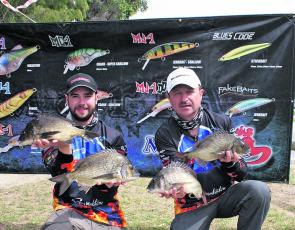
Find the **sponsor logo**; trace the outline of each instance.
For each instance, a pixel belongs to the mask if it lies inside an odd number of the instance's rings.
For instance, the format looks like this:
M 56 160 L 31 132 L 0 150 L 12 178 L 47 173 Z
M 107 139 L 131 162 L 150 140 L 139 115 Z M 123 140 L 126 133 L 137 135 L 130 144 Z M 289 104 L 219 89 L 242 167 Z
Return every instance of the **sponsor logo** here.
M 9 124 L 6 126 L 2 124 L 0 124 L 0 136 L 2 136 L 6 134 L 8 136 L 13 136 L 12 126 L 13 125 Z
M 267 117 L 268 113 L 254 113 L 254 116 L 259 117 Z
M 55 37 L 50 37 L 52 36 L 48 35 L 50 40 L 53 47 L 73 47 L 72 43 L 71 42 L 70 37 L 68 35 L 64 36 L 64 37 L 60 35 L 56 35 Z
M 212 40 L 252 40 L 254 35 L 255 35 L 255 32 L 214 32 L 213 35 Z
M 97 199 L 94 200 L 90 202 L 88 201 L 83 201 L 83 199 L 81 198 L 74 198 L 76 199 L 72 199 L 73 203 L 73 204 L 89 206 L 95 207 L 96 206 L 103 205 L 103 202 Z
M 9 82 L 5 82 L 4 85 L 1 81 L 0 84 L 0 91 L 5 91 L 4 94 L 11 94 L 10 89 L 10 83 Z
M 209 192 L 205 194 L 208 196 L 213 196 L 221 193 L 226 190 L 226 187 L 219 186 L 221 187 L 217 188 L 219 189 L 213 188 L 212 192 Z
M 231 92 L 232 93 L 251 94 L 255 95 L 259 92 L 257 88 L 251 88 L 238 85 L 236 86 L 232 86 L 229 84 L 225 85 L 227 86 L 222 86 L 218 87 L 218 94 L 220 95 Z
M 71 84 L 77 81 L 84 81 L 89 82 L 91 81 L 87 79 L 82 77 L 78 77 L 78 78 L 72 80 L 71 83 Z
M 256 145 L 254 137 L 255 133 L 255 132 L 254 128 L 250 127 L 246 127 L 242 125 L 238 127 L 237 127 L 235 131 L 235 135 L 241 139 L 248 145 L 250 149 L 249 153 L 245 156 L 243 157 L 245 161 L 246 161 L 248 166 L 256 167 L 258 166 L 259 167 L 264 165 L 271 159 L 272 155 L 272 149 L 270 146 L 264 145 Z
M 153 33 L 148 33 L 150 34 L 146 35 L 142 33 L 135 34 L 131 33 L 132 41 L 133 43 L 142 44 L 147 44 L 148 41 L 148 44 L 155 44 Z
M 144 82 L 138 83 L 140 82 L 135 82 L 136 86 L 136 91 L 137 93 L 152 94 L 160 94 L 165 93 L 166 89 L 166 81 L 161 81 L 160 83 L 158 82 L 151 82 L 153 83 Z
M 143 148 L 142 147 L 142 152 L 145 154 L 156 154 L 158 153 L 157 150 L 155 143 L 154 136 L 148 136 L 150 135 L 146 136 L 145 135 L 145 140 Z

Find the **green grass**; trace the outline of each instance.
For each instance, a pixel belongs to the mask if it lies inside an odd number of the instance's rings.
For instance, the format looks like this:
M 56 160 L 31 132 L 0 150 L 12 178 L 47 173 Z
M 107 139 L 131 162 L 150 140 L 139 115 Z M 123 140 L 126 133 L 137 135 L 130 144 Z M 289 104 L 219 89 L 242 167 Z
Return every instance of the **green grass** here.
M 52 194 L 51 194 L 53 183 L 47 180 L 43 180 L 35 183 L 29 183 L 21 186 L 17 186 L 7 189 L 0 189 L 0 230 L 37 230 L 52 212 Z M 131 230 L 140 230 L 151 229 L 160 230 L 169 229 L 172 220 L 174 216 L 174 209 L 173 200 L 162 198 L 154 194 L 150 194 L 146 192 L 146 187 L 151 178 L 140 178 L 140 179 L 129 183 L 125 186 L 121 186 L 119 190 L 119 196 L 122 208 L 127 219 L 128 227 Z M 284 204 L 280 207 L 272 205 L 269 212 L 262 229 L 269 230 L 282 230 L 294 229 L 295 223 L 295 205 L 291 204 L 284 211 Z M 227 230 L 236 229 L 237 217 L 225 219 L 217 219 L 213 221 L 210 229 L 215 230 Z M 290 181 L 295 184 L 295 170 L 293 167 L 291 171 Z M 290 199 L 295 199 L 292 192 Z M 279 188 L 287 185 L 282 184 Z

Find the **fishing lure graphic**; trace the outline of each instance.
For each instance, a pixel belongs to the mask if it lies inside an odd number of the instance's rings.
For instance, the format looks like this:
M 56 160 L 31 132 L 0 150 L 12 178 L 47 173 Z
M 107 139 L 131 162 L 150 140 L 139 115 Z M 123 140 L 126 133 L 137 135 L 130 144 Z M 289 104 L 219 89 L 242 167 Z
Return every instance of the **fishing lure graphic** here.
M 221 61 L 226 61 L 238 58 L 244 56 L 262 49 L 264 49 L 270 46 L 272 44 L 270 43 L 258 43 L 260 44 L 255 44 L 242 46 L 234 49 L 228 52 L 222 56 L 217 60 Z
M 138 62 L 145 60 L 145 62 L 142 68 L 142 70 L 144 70 L 151 59 L 156 59 L 160 58 L 164 61 L 166 56 L 168 56 L 177 53 L 194 48 L 198 47 L 199 45 L 199 43 L 182 42 L 172 42 L 170 43 L 166 43 L 155 47 L 147 51 L 142 57 L 138 59 Z
M 229 117 L 231 117 L 236 114 L 242 113 L 248 110 L 270 103 L 275 101 L 275 99 L 273 97 L 272 99 L 266 98 L 255 98 L 253 99 L 249 99 L 241 101 L 237 103 L 227 110 L 226 113 Z
M 171 106 L 170 102 L 168 98 L 164 98 L 166 99 L 163 99 L 156 104 L 152 107 L 152 112 L 147 115 L 136 123 L 138 124 L 142 123 L 142 122 L 150 117 L 155 117 L 157 114 L 166 109 L 170 109 L 171 107 Z
M 25 101 L 29 99 L 29 97 L 31 97 L 33 93 L 37 91 L 38 90 L 34 88 L 32 89 L 28 89 L 18 93 L 4 102 L 0 104 L 0 118 L 6 117 L 16 111 L 19 107 L 25 103 Z
M 76 67 L 77 71 L 81 66 L 87 66 L 90 62 L 96 58 L 109 54 L 111 52 L 108 50 L 97 49 L 91 48 L 83 48 L 78 50 L 77 50 L 70 53 L 65 61 L 65 63 L 66 63 L 64 67 L 65 69 L 63 73 L 64 74 L 66 74 L 68 70 L 69 70 L 73 71 Z
M 20 65 L 21 65 L 25 58 L 34 53 L 41 48 L 39 47 L 41 46 L 36 46 L 25 48 L 24 48 L 20 45 L 18 45 L 14 47 L 10 52 L 2 54 L 2 56 L 0 58 L 0 75 L 5 75 L 9 78 L 11 75 L 9 74 L 19 69 Z

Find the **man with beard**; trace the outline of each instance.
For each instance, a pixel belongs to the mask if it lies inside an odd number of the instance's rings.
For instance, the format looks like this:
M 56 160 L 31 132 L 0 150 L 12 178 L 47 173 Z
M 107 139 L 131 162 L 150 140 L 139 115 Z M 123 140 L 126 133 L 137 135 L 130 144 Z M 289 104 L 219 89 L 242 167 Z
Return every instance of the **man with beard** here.
M 244 180 L 247 173 L 247 166 L 244 160 L 238 156 L 238 154 L 228 149 L 223 152 L 217 160 L 208 162 L 202 162 L 197 159 L 185 159 L 185 152 L 193 151 L 197 143 L 209 135 L 217 131 L 231 131 L 231 121 L 229 117 L 208 110 L 202 107 L 201 103 L 204 92 L 199 78 L 193 70 L 184 68 L 178 68 L 170 73 L 167 79 L 167 93 L 173 110 L 172 115 L 169 119 L 160 126 L 156 133 L 155 138 L 156 146 L 163 164 L 167 166 L 173 161 L 183 161 L 195 171 L 198 180 L 202 187 L 203 193 L 197 197 L 190 194 L 185 194 L 183 188 L 171 190 L 160 195 L 168 198 L 173 196 L 175 205 L 175 217 L 171 225 L 171 230 L 191 230 L 195 229 L 202 230 L 209 229 L 210 225 L 214 218 L 226 218 L 235 216 L 239 216 L 237 227 L 240 230 L 252 230 L 260 229 L 267 214 L 270 203 L 270 191 L 264 182 L 252 180 Z
M 109 148 L 115 149 L 120 153 L 126 155 L 127 153 L 126 146 L 121 133 L 107 126 L 99 120 L 96 111 L 96 103 L 98 99 L 96 82 L 90 75 L 79 73 L 74 75 L 67 80 L 67 90 L 65 95 L 66 103 L 69 108 L 69 113 L 67 117 L 75 122 L 79 127 L 100 134 L 97 138 L 87 141 L 80 137 L 73 138 L 71 144 L 66 143 L 55 140 L 40 139 L 35 141 L 33 145 L 44 149 L 42 156 L 44 164 L 51 174 L 53 176 L 59 175 L 66 172 L 72 171 L 75 164 L 80 160 L 93 154 L 99 154 L 100 151 Z M 60 184 L 56 182 L 53 192 L 53 207 L 55 211 L 41 228 L 46 230 L 87 229 L 120 229 L 126 227 L 126 221 L 117 198 L 117 194 L 119 183 L 98 184 L 92 187 L 87 193 L 79 188 L 78 184 L 74 181 L 62 196 L 58 195 Z

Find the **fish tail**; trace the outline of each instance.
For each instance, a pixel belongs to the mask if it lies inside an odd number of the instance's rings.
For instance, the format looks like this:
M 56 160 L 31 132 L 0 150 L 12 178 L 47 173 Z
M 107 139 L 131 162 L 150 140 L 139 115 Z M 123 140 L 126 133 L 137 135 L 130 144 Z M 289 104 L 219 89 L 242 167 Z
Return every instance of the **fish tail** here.
M 99 134 L 95 132 L 85 130 L 83 137 L 84 138 L 88 140 L 90 140 L 94 138 L 99 136 Z
M 70 186 L 73 181 L 71 177 L 70 177 L 68 173 L 66 173 L 50 178 L 49 180 L 53 182 L 60 183 L 59 194 L 59 196 L 63 194 Z

